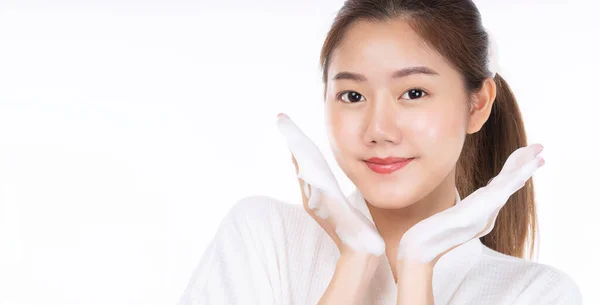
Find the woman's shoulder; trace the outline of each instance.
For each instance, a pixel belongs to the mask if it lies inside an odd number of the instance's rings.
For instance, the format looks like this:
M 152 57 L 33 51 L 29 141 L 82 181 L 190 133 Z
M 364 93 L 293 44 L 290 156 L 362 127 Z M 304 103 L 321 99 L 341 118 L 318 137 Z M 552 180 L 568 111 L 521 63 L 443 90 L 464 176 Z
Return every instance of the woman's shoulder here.
M 514 294 L 520 301 L 524 299 L 531 298 L 532 304 L 549 304 L 556 301 L 564 300 L 566 304 L 581 304 L 581 294 L 578 286 L 572 277 L 563 271 L 555 267 L 521 258 L 510 256 L 494 250 L 482 244 L 482 255 L 480 260 L 471 274 L 479 281 L 494 286 L 500 290 L 502 294 L 507 295 Z M 563 304 L 561 301 L 555 304 Z
M 335 249 L 337 249 L 335 244 L 327 234 L 313 218 L 307 213 L 302 205 L 291 203 L 272 197 L 261 195 L 254 195 L 245 197 L 237 201 L 230 211 L 231 216 L 239 223 L 245 223 L 248 230 L 251 230 L 253 235 L 273 241 L 285 246 L 292 257 L 300 252 L 302 256 L 294 259 L 306 259 L 311 257 L 310 250 L 318 252 L 323 255 L 336 255 Z
M 305 220 L 303 216 L 309 216 L 307 215 L 303 215 L 303 207 L 297 204 L 293 204 L 273 197 L 261 195 L 251 195 L 239 199 L 231 208 L 227 216 L 241 222 L 257 225 L 276 225 L 297 218 Z
M 267 217 L 283 217 L 289 214 L 293 214 L 295 209 L 295 205 L 286 202 L 269 196 L 259 195 L 250 195 L 237 200 L 230 210 L 228 216 L 235 217 L 240 217 L 250 221 L 263 221 Z
M 253 233 L 262 235 L 267 234 L 273 237 L 290 241 L 299 238 L 307 240 L 317 236 L 325 231 L 321 229 L 317 222 L 306 212 L 301 204 L 290 203 L 283 200 L 268 196 L 262 195 L 251 195 L 239 199 L 232 207 L 226 217 L 231 222 L 239 225 L 243 224 L 246 229 L 253 231 Z
M 290 248 L 296 245 L 291 235 L 301 236 L 289 229 L 295 219 L 302 219 L 301 207 L 268 196 L 247 196 L 236 201 L 222 219 L 215 235 L 203 254 L 189 281 L 188 285 L 178 304 L 234 304 L 236 298 L 246 304 L 256 304 L 273 300 L 268 304 L 292 304 L 290 290 L 295 282 L 289 280 L 294 260 L 289 259 Z

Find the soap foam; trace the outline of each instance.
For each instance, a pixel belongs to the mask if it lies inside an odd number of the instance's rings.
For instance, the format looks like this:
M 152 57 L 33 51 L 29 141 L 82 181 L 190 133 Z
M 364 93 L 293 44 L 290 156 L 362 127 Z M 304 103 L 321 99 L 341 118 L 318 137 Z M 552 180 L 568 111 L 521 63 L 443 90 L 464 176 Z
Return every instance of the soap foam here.
M 333 216 L 335 225 L 335 231 L 342 242 L 357 252 L 366 252 L 379 256 L 385 252 L 385 244 L 375 227 L 370 221 L 350 204 L 340 188 L 338 183 L 325 158 L 313 141 L 309 139 L 287 115 L 279 114 L 277 120 L 277 126 L 286 139 L 288 146 L 298 165 L 298 177 L 306 183 L 303 188 L 308 200 L 308 208 L 312 209 L 318 217 L 325 219 Z

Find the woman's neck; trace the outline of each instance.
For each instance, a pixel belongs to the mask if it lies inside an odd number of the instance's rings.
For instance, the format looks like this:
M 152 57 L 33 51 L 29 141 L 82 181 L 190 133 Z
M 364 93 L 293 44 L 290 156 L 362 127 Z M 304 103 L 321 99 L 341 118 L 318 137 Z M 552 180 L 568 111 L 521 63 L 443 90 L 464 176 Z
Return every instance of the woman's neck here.
M 395 259 L 399 242 L 405 232 L 418 222 L 435 214 L 449 208 L 456 203 L 455 169 L 453 169 L 449 175 L 431 192 L 421 199 L 403 208 L 397 209 L 389 209 L 379 208 L 366 202 L 374 222 L 378 230 L 386 245 L 386 251 L 392 270 L 395 270 Z

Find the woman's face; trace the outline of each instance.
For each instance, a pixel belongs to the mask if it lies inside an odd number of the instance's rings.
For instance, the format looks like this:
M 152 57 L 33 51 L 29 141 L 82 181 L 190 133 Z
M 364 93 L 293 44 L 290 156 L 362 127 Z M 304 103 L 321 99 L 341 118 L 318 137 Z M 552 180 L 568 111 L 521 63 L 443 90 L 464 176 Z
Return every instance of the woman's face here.
M 469 116 L 468 97 L 459 74 L 437 53 L 426 48 L 423 40 L 403 21 L 398 20 L 385 23 L 359 22 L 350 28 L 340 45 L 332 54 L 327 80 L 325 111 L 329 141 L 337 163 L 370 204 L 382 208 L 402 208 L 421 199 L 432 191 L 446 179 L 454 179 L 455 165 L 459 157 L 465 138 Z M 389 174 L 377 173 L 369 168 L 365 160 L 374 157 L 384 158 L 389 157 L 415 158 L 402 168 Z M 422 67 L 410 73 L 402 72 L 394 78 L 395 71 L 410 71 L 416 67 Z M 342 72 L 361 75 L 353 78 Z M 432 73 L 422 73 L 425 68 Z

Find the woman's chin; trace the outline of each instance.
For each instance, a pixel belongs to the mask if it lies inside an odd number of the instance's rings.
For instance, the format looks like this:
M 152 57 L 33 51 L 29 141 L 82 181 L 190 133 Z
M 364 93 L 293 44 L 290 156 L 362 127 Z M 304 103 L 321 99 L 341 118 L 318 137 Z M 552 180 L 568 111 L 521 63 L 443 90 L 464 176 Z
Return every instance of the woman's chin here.
M 384 209 L 399 209 L 408 206 L 414 202 L 414 189 L 411 187 L 404 189 L 398 188 L 398 186 L 385 186 L 380 184 L 368 186 L 362 189 L 361 192 L 367 202 L 376 207 Z

